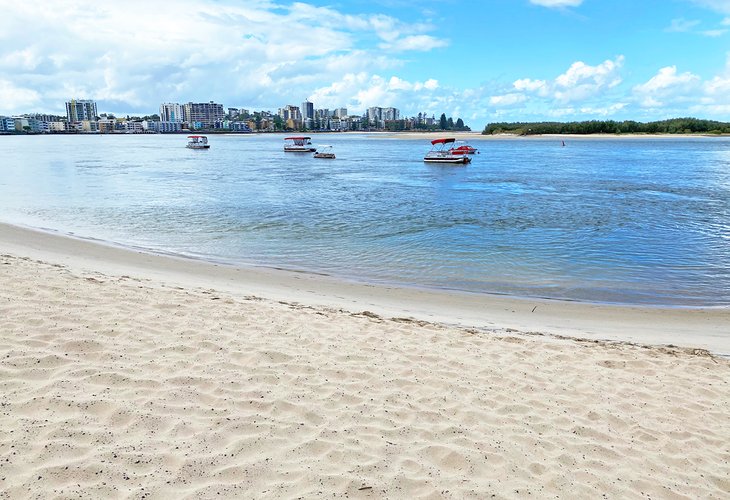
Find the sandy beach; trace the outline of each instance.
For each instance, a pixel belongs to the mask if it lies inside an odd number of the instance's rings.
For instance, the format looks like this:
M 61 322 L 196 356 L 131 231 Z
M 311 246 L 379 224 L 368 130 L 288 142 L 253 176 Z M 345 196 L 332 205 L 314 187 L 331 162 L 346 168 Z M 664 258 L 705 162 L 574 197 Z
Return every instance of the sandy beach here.
M 171 498 L 194 497 L 281 498 L 313 497 L 398 498 L 594 498 L 726 498 L 730 493 L 730 375 L 729 308 L 697 309 L 623 307 L 373 286 L 269 269 L 245 269 L 151 254 L 0 224 L 0 498 Z
M 449 131 L 427 132 L 419 131 L 415 132 L 364 132 L 375 137 L 394 139 L 417 139 L 430 140 L 441 137 L 451 137 L 461 141 L 471 141 L 518 140 L 522 141 L 547 140 L 557 141 L 564 140 L 639 140 L 656 139 L 675 140 L 679 138 L 718 138 L 727 137 L 727 135 L 707 134 L 545 134 L 523 135 L 505 133 L 484 135 L 479 131 Z

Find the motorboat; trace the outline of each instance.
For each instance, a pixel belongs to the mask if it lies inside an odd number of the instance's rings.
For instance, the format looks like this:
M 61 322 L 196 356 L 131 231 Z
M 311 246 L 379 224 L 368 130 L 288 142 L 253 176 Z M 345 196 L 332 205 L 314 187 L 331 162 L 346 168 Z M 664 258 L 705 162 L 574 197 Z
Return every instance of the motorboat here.
M 467 154 L 472 155 L 478 153 L 477 149 L 465 143 L 458 146 L 452 147 L 451 150 L 452 154 L 463 155 Z M 463 142 L 462 140 L 457 142 Z
M 319 147 L 324 149 L 316 151 L 313 155 L 314 158 L 327 159 L 335 159 L 336 157 L 331 145 L 323 145 Z
M 453 138 L 443 138 L 431 140 L 432 148 L 425 156 L 423 162 L 434 163 L 463 164 L 467 164 L 471 162 L 471 158 L 465 153 L 455 154 L 452 149 L 455 139 Z
M 312 146 L 310 137 L 297 136 L 299 137 L 288 137 L 284 139 L 286 141 L 284 147 L 284 152 L 315 152 L 316 148 Z
M 192 149 L 209 149 L 210 145 L 208 144 L 208 140 L 206 136 L 198 135 L 192 135 L 187 137 L 188 141 L 186 147 Z

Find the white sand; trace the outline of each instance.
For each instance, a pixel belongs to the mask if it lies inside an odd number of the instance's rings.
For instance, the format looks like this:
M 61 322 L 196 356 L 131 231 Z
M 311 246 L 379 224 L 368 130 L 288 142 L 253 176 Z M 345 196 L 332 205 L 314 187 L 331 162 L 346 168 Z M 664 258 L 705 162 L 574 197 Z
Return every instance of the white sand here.
M 184 496 L 258 498 L 345 496 L 360 498 L 490 498 L 544 497 L 725 498 L 730 494 L 730 362 L 689 346 L 728 350 L 728 309 L 694 310 L 623 308 L 367 287 L 308 276 L 262 270 L 241 270 L 137 253 L 0 225 L 0 497 L 179 498 Z M 594 340 L 606 336 L 659 344 L 669 331 L 679 349 Z M 583 336 L 588 342 L 526 334 L 513 330 Z
M 648 139 L 657 140 L 674 140 L 686 138 L 717 138 L 728 137 L 728 135 L 706 134 L 546 134 L 522 135 L 506 133 L 482 135 L 481 131 L 461 132 L 440 131 L 436 132 L 428 132 L 418 131 L 416 132 L 349 132 L 353 133 L 364 133 L 378 138 L 401 139 L 421 139 L 425 142 L 442 137 L 452 137 L 457 140 L 468 141 L 490 141 L 501 140 L 530 141 L 570 141 L 593 140 L 599 139 L 604 140 L 644 140 Z

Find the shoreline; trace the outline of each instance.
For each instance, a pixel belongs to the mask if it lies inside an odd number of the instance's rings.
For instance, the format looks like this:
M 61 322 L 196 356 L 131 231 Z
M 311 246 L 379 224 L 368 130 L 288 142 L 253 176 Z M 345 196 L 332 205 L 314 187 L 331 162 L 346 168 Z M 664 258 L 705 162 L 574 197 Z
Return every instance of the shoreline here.
M 254 295 L 269 300 L 282 301 L 318 308 L 337 308 L 355 313 L 366 312 L 384 318 L 406 318 L 454 327 L 483 329 L 493 332 L 524 332 L 561 338 L 566 337 L 590 340 L 705 349 L 719 355 L 730 356 L 730 334 L 725 326 L 730 323 L 730 308 L 726 306 L 694 307 L 608 304 L 502 295 L 363 283 L 310 273 L 263 267 L 242 267 L 196 259 L 159 254 L 107 244 L 103 242 L 7 224 L 0 222 L 0 253 L 66 266 L 80 272 L 97 272 L 112 276 L 130 275 L 168 285 L 214 289 L 242 297 Z
M 730 138 L 730 134 L 688 133 L 664 134 L 636 133 L 614 134 L 603 133 L 587 134 L 537 134 L 523 135 L 510 133 L 484 134 L 479 131 L 402 131 L 396 132 L 384 130 L 319 131 L 298 132 L 294 131 L 238 132 L 213 130 L 215 131 L 192 131 L 161 133 L 105 133 L 91 132 L 69 133 L 0 133 L 0 137 L 75 136 L 117 136 L 121 137 L 156 136 L 185 136 L 191 134 L 197 134 L 213 136 L 231 136 L 240 137 L 273 136 L 299 134 L 311 134 L 311 136 L 323 136 L 372 135 L 380 138 L 397 139 L 421 139 L 430 138 L 453 137 L 459 140 L 471 140 L 475 139 L 490 140 L 524 140 L 545 138 L 596 139 L 660 139 L 683 138 Z

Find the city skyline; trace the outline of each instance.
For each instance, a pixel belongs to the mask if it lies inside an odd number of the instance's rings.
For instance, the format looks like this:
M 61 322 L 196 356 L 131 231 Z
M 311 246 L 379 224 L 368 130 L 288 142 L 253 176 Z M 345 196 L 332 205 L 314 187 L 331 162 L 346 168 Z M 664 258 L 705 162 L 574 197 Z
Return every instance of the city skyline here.
M 347 108 L 354 114 L 364 114 L 373 105 L 397 108 L 406 116 L 422 112 L 460 117 L 475 130 L 492 121 L 631 119 L 646 121 L 686 115 L 727 121 L 730 116 L 730 64 L 728 60 L 730 0 L 627 1 L 601 2 L 594 0 L 528 0 L 476 2 L 353 1 L 346 4 L 314 1 L 300 3 L 183 1 L 150 4 L 133 1 L 124 4 L 58 1 L 49 6 L 37 1 L 18 3 L 1 0 L 0 113 L 6 115 L 31 112 L 64 114 L 59 105 L 71 96 L 98 101 L 99 109 L 121 115 L 154 113 L 161 102 L 205 102 L 210 100 L 244 108 L 277 110 L 284 103 L 312 102 L 324 109 Z M 29 37 L 27 26 L 44 33 L 44 37 Z

